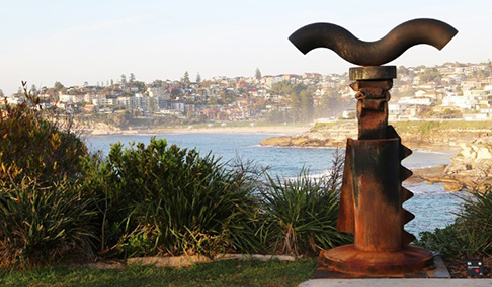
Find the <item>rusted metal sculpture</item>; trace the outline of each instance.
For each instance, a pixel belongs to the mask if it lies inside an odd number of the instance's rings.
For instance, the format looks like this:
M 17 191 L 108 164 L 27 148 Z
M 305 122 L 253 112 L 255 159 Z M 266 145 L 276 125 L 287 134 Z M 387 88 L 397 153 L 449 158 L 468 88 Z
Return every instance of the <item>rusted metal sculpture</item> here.
M 386 276 L 404 276 L 418 272 L 432 265 L 433 256 L 431 252 L 421 248 L 408 245 L 416 238 L 404 230 L 404 225 L 413 219 L 414 215 L 402 208 L 402 203 L 412 197 L 413 193 L 402 186 L 402 181 L 411 176 L 412 172 L 401 165 L 401 160 L 411 155 L 411 150 L 402 145 L 400 138 L 392 126 L 388 126 L 388 104 L 390 93 L 396 73 L 396 66 L 380 66 L 395 59 L 412 46 L 420 44 L 430 45 L 440 50 L 457 34 L 458 30 L 443 22 L 432 19 L 416 19 L 403 23 L 395 28 L 379 41 L 370 43 L 361 41 L 344 28 L 330 23 L 316 23 L 300 28 L 288 38 L 304 54 L 316 48 L 327 48 L 332 50 L 348 62 L 365 67 L 349 68 L 349 79 L 356 81 L 349 86 L 356 92 L 358 127 L 358 140 L 347 139 L 344 171 L 339 208 L 338 231 L 354 234 L 354 244 L 342 246 L 321 252 L 318 263 L 319 274 L 336 274 L 343 277 Z

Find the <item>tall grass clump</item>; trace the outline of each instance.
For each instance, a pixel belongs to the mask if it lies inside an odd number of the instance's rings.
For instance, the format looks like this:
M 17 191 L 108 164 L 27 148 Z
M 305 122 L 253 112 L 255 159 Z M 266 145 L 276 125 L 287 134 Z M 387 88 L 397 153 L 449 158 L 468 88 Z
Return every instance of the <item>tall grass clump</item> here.
M 93 225 L 96 213 L 92 206 L 91 200 L 83 197 L 74 185 L 66 180 L 55 183 L 47 187 L 45 182 L 41 188 L 36 182 L 24 178 L 21 183 L 0 187 L 0 267 L 14 267 L 21 268 L 54 263 L 68 255 L 75 255 L 88 259 L 92 257 L 91 241 L 95 238 L 95 231 Z
M 341 179 L 343 162 L 341 156 L 337 154 L 334 159 L 330 174 L 317 179 L 310 176 L 308 170 L 303 169 L 297 177 L 292 179 L 283 179 L 278 176 L 274 177 L 267 176 L 268 180 L 262 192 L 264 199 L 265 225 L 268 232 L 270 249 L 277 253 L 295 255 L 316 255 L 321 249 L 328 249 L 349 242 L 350 238 L 346 235 L 338 232 L 336 228 L 338 216 L 339 186 Z
M 455 223 L 448 226 L 443 229 L 437 229 L 433 232 L 425 232 L 421 233 L 421 238 L 418 242 L 418 244 L 431 250 L 440 251 L 443 255 L 451 257 L 486 255 L 492 255 L 492 189 L 489 188 L 485 191 L 470 191 L 466 196 L 461 196 L 463 200 L 463 206 L 461 211 L 457 215 Z
M 252 226 L 259 209 L 258 200 L 254 192 L 258 183 L 258 174 L 243 165 L 229 167 L 210 154 L 201 157 L 196 150 L 182 149 L 174 145 L 168 145 L 166 141 L 153 138 L 148 146 L 140 143 L 123 150 L 122 144 L 114 144 L 105 160 L 87 161 L 85 185 L 87 192 L 100 199 L 98 206 L 101 216 L 101 250 L 128 257 L 155 254 L 200 254 L 213 255 L 222 252 L 259 248 Z

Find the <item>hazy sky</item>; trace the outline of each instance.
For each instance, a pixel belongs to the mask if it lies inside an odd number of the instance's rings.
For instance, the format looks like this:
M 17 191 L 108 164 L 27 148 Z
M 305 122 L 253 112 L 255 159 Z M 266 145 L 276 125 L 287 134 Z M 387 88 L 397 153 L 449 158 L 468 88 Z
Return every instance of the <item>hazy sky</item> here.
M 369 41 L 378 40 L 398 24 L 414 18 L 435 18 L 446 22 L 458 29 L 459 33 L 441 52 L 429 46 L 416 46 L 390 64 L 412 66 L 441 64 L 445 62 L 485 62 L 492 57 L 492 0 L 402 1 L 354 1 L 348 0 L 328 1 L 267 1 L 204 0 L 200 1 L 175 0 L 145 1 L 108 0 L 18 1 L 0 0 L 0 87 L 6 94 L 17 91 L 22 79 L 38 86 L 52 86 L 56 80 L 66 85 L 79 85 L 86 81 L 92 84 L 118 78 L 122 74 L 134 73 L 138 79 L 148 82 L 157 79 L 179 79 L 187 70 L 193 80 L 198 71 L 203 79 L 218 75 L 231 76 L 252 76 L 257 66 L 264 75 L 270 74 L 316 72 L 320 73 L 345 72 L 351 66 L 331 51 L 324 49 L 315 50 L 304 57 L 286 38 L 301 26 L 315 22 L 331 22 L 345 27 L 362 40 Z

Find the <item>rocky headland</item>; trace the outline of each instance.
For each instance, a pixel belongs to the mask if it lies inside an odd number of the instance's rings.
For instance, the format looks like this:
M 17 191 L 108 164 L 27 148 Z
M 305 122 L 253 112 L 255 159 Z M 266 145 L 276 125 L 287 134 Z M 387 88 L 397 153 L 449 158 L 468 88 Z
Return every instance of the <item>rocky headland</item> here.
M 409 183 L 423 181 L 431 183 L 442 182 L 446 190 L 457 191 L 464 189 L 475 190 L 484 190 L 492 185 L 492 123 L 489 125 L 457 122 L 453 123 L 417 122 L 396 122 L 395 126 L 401 137 L 404 144 L 412 149 L 424 149 L 434 151 L 444 151 L 456 154 L 451 160 L 450 164 L 430 168 L 414 169 L 414 175 L 405 182 Z M 298 135 L 274 137 L 263 140 L 260 144 L 264 146 L 303 147 L 345 147 L 346 138 L 357 138 L 357 132 L 356 121 L 338 123 L 318 124 L 309 131 Z
M 429 183 L 440 182 L 444 183 L 444 189 L 451 191 L 459 191 L 464 189 L 484 191 L 492 186 L 492 138 L 481 139 L 469 144 L 462 144 L 461 149 L 457 156 L 453 157 L 449 165 L 442 165 L 435 167 L 413 170 L 414 174 L 407 182 L 411 183 L 413 182 L 426 181 Z

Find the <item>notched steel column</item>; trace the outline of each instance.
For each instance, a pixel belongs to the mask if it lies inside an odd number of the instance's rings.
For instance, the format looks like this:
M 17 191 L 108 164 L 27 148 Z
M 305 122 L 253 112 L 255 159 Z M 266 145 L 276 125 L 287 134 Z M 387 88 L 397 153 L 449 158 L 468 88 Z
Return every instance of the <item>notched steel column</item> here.
M 329 23 L 315 23 L 301 28 L 288 37 L 298 49 L 305 54 L 316 48 L 329 48 L 347 61 L 364 67 L 350 68 L 349 73 L 350 79 L 356 81 L 349 86 L 356 92 L 358 128 L 358 140 L 347 139 L 344 171 L 341 190 L 337 231 L 354 234 L 354 244 L 337 247 L 320 253 L 315 277 L 343 277 L 388 276 L 405 277 L 409 274 L 420 272 L 431 265 L 433 256 L 430 252 L 421 248 L 408 245 L 416 238 L 404 230 L 404 226 L 415 217 L 402 207 L 403 202 L 412 197 L 413 193 L 401 185 L 404 180 L 411 176 L 412 172 L 401 165 L 401 160 L 411 155 L 411 150 L 402 145 L 401 140 L 394 128 L 388 125 L 388 103 L 396 72 L 396 66 L 380 66 L 395 59 L 412 46 L 422 44 L 430 45 L 440 50 L 457 34 L 457 30 L 444 22 L 433 19 L 414 19 L 401 24 L 392 30 L 380 40 L 375 42 L 362 42 L 343 27 Z

